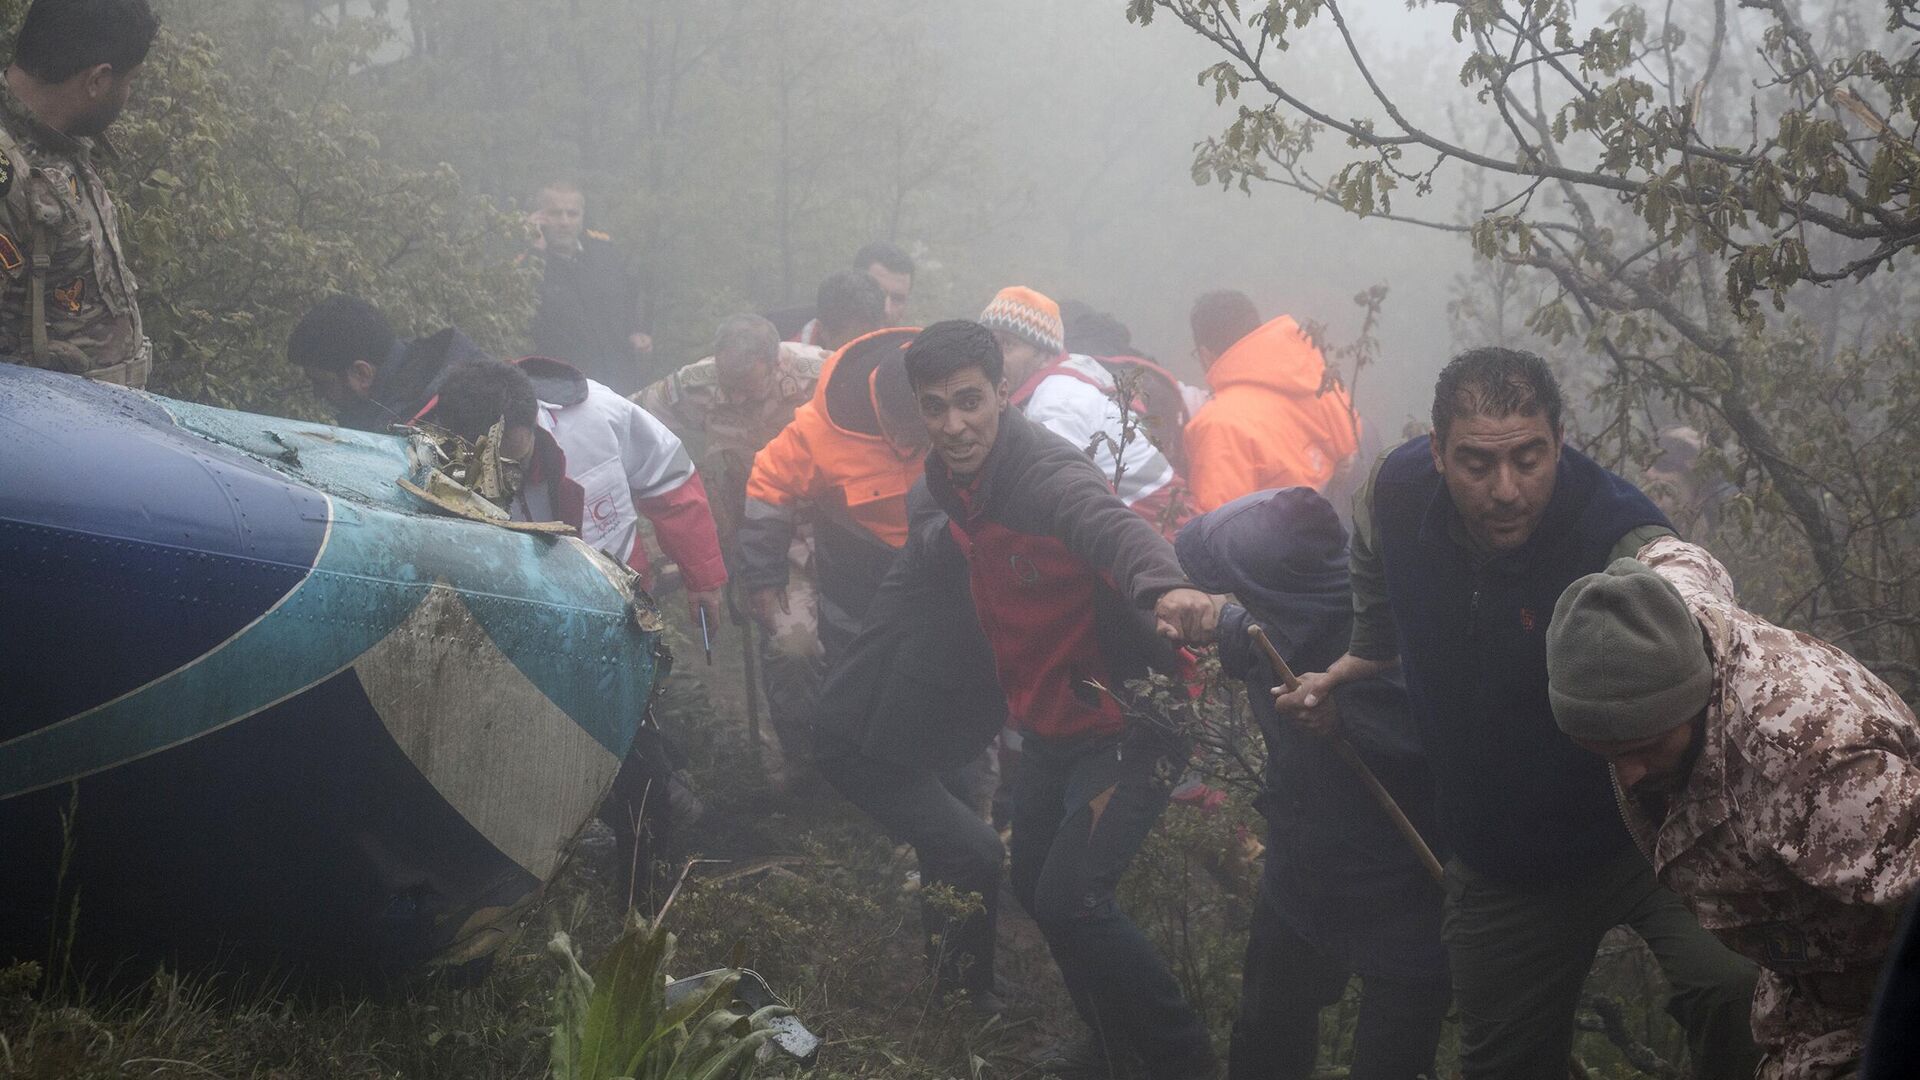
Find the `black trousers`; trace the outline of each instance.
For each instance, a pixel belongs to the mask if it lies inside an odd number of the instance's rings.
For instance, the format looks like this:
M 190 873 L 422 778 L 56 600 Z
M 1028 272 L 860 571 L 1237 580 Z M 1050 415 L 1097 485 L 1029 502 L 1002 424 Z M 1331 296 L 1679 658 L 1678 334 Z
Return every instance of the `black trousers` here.
M 1229 1057 L 1229 1080 L 1307 1080 L 1314 1072 L 1319 1042 L 1320 1010 L 1340 999 L 1352 973 L 1345 966 L 1320 954 L 1285 923 L 1263 887 L 1255 909 L 1245 960 L 1240 1013 L 1234 1026 Z M 1451 1003 L 1451 983 L 1443 973 L 1427 980 L 1363 976 L 1360 1011 L 1355 1036 L 1351 1080 L 1408 1080 L 1431 1075 L 1442 1025 Z
M 1011 878 L 1015 895 L 1038 924 L 1080 1014 L 1101 1044 L 1115 1049 L 1130 1045 L 1144 1060 L 1153 1079 L 1190 1076 L 1210 1066 L 1215 1059 L 1203 1022 L 1184 998 L 1176 979 L 1151 942 L 1119 907 L 1114 892 L 1123 873 L 1167 805 L 1171 788 L 1170 762 L 1185 760 L 1184 749 L 1143 723 L 1124 735 L 1062 742 L 1026 735 L 1014 792 Z
M 857 755 L 824 757 L 816 762 L 818 769 L 848 800 L 874 820 L 893 841 L 913 845 L 919 863 L 922 886 L 948 885 L 961 894 L 977 894 L 982 907 L 962 914 L 922 904 L 929 956 L 941 985 L 982 993 L 993 989 L 997 904 L 1006 851 L 998 834 L 981 816 L 995 775 L 984 755 L 979 761 L 945 773 L 905 767 Z

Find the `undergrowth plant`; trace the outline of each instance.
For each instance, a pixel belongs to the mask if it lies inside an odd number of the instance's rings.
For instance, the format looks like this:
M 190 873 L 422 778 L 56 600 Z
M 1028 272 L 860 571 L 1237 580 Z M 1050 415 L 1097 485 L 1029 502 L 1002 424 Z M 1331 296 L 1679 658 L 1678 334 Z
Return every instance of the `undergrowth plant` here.
M 667 967 L 674 953 L 674 937 L 657 924 L 637 916 L 589 975 L 567 933 L 556 933 L 548 947 L 561 969 L 554 1005 L 551 1069 L 554 1080 L 745 1080 L 753 1075 L 759 1049 L 777 1033 L 768 1024 L 792 1011 L 776 1004 L 752 1011 L 732 999 L 742 973 L 731 968 L 677 1002 L 668 992 Z

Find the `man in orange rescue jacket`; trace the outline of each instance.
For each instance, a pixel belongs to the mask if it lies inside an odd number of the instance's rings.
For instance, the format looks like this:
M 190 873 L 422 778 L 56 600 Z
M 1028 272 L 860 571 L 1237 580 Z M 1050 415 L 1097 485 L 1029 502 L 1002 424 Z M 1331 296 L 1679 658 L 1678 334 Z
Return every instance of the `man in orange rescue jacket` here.
M 1198 511 L 1208 512 L 1250 492 L 1304 485 L 1325 493 L 1337 476 L 1344 476 L 1358 448 L 1357 427 L 1347 392 L 1336 384 L 1328 386 L 1328 367 L 1322 355 L 1290 316 L 1282 316 L 1263 324 L 1251 300 L 1240 292 L 1218 291 L 1199 297 L 1190 315 L 1196 357 L 1205 369 L 1214 397 L 1195 414 L 1184 432 L 1191 494 Z
M 857 632 L 868 605 L 905 542 L 908 531 L 907 493 L 923 473 L 927 441 L 905 373 L 901 354 L 918 329 L 896 328 L 871 332 L 846 344 L 823 364 L 813 397 L 797 409 L 791 422 L 755 455 L 747 484 L 744 518 L 737 533 L 740 564 L 733 575 L 755 619 L 771 637 L 813 631 L 828 664 Z M 787 589 L 792 539 L 801 520 L 812 523 L 818 610 L 814 619 L 793 618 Z M 782 747 L 791 758 L 809 758 L 809 747 Z M 776 640 L 776 648 L 805 646 Z

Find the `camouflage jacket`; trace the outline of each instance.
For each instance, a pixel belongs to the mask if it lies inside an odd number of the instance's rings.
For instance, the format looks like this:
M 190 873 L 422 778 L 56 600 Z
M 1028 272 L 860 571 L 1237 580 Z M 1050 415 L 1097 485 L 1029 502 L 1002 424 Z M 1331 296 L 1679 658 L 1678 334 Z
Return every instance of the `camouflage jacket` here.
M 780 344 L 772 394 L 755 400 L 734 400 L 719 382 L 716 361 L 710 357 L 684 367 L 633 395 L 633 400 L 663 422 L 694 452 L 697 465 L 709 489 L 713 511 L 724 541 L 729 541 L 743 514 L 746 484 L 755 455 L 792 420 L 795 410 L 812 397 L 826 354 L 817 347 L 788 342 Z
M 0 241 L 0 356 L 136 387 L 144 386 L 151 367 L 151 348 L 142 331 L 135 278 L 121 246 L 115 206 L 93 164 L 94 140 L 66 136 L 37 121 L 9 88 L 0 83 Z M 40 239 L 46 244 L 43 292 L 47 346 L 44 357 L 34 357 L 32 288 Z
M 1857 661 L 1825 642 L 1774 625 L 1738 607 L 1727 570 L 1705 550 L 1668 536 L 1646 545 L 1638 557 L 1675 586 L 1704 630 L 1716 672 L 1702 742 L 1684 786 L 1657 808 L 1623 797 L 1622 807 L 1663 883 L 1683 897 L 1707 929 L 1764 968 L 1752 1011 L 1755 1038 L 1769 1054 L 1761 1077 L 1826 1078 L 1853 1074 L 1879 969 L 1893 942 L 1901 909 L 1920 885 L 1920 725 L 1902 699 Z

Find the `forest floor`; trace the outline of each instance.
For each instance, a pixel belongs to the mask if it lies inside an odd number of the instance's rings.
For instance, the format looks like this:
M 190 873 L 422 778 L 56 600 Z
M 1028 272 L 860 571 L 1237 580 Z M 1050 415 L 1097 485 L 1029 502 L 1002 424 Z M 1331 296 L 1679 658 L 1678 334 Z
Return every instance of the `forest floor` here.
M 424 975 L 374 994 L 313 990 L 272 972 L 160 973 L 79 980 L 51 990 L 40 964 L 0 965 L 0 1078 L 258 1078 L 262 1080 L 534 1080 L 547 1075 L 556 965 L 547 943 L 566 932 L 589 965 L 617 938 L 629 911 L 660 919 L 678 943 L 668 970 L 676 978 L 730 965 L 758 971 L 824 1042 L 813 1075 L 821 1080 L 1026 1080 L 1038 1051 L 1073 1035 L 1079 1026 L 1037 929 L 1002 889 L 998 966 L 1010 1009 L 989 1020 L 930 993 L 910 850 L 892 845 L 824 783 L 804 780 L 779 793 L 767 782 L 764 755 L 749 738 L 738 632 L 716 639 L 712 667 L 668 602 L 677 665 L 655 712 L 683 752 L 705 812 L 658 854 L 652 873 L 636 874 L 582 857 L 561 873 L 484 973 Z M 1223 1052 L 1237 998 L 1241 953 L 1257 869 L 1257 820 L 1239 792 L 1223 807 L 1206 812 L 1179 803 L 1170 808 L 1122 884 L 1122 904 L 1158 943 Z M 1677 1033 L 1658 1006 L 1661 986 L 1643 949 L 1631 940 L 1610 945 L 1595 983 L 1623 1002 L 1644 1042 L 1677 1050 Z M 1358 1008 L 1352 987 L 1344 1000 L 1322 1013 L 1324 1077 L 1344 1077 Z M 1601 1063 L 1593 1077 L 1639 1077 L 1599 1034 L 1582 1034 L 1581 1055 Z M 1454 1075 L 1451 1022 L 1439 1075 Z

